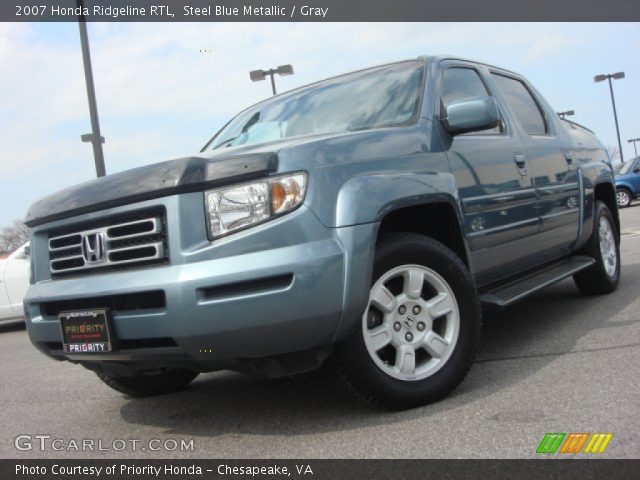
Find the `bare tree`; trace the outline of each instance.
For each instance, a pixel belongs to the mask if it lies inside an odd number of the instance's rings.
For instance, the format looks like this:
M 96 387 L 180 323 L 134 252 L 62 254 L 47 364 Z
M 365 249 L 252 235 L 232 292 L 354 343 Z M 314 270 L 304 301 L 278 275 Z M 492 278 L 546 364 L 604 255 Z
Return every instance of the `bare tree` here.
M 607 148 L 607 152 L 609 156 L 611 163 L 611 164 L 615 164 L 619 159 L 620 161 L 620 151 L 618 146 L 608 146 Z
M 10 253 L 28 241 L 29 235 L 28 227 L 21 221 L 16 219 L 11 224 L 0 229 L 0 252 Z

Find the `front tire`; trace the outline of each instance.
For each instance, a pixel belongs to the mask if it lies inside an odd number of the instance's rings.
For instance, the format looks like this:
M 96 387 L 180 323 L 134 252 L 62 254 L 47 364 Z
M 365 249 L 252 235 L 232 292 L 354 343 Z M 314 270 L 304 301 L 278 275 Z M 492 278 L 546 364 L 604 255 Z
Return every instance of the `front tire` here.
M 143 397 L 163 394 L 175 392 L 183 389 L 194 379 L 198 376 L 199 372 L 186 369 L 169 369 L 159 373 L 117 377 L 104 374 L 100 372 L 96 372 L 97 376 L 107 385 L 117 391 L 133 397 Z
M 479 341 L 481 326 L 480 305 L 473 281 L 465 265 L 455 253 L 436 240 L 415 233 L 395 233 L 384 236 L 378 244 L 376 250 L 369 304 L 355 331 L 343 342 L 338 351 L 338 366 L 342 377 L 355 392 L 372 403 L 395 409 L 406 409 L 440 400 L 446 396 L 461 383 L 472 365 Z
M 620 259 L 619 240 L 616 229 L 616 223 L 610 210 L 603 202 L 599 201 L 595 204 L 593 232 L 583 252 L 596 260 L 594 265 L 574 275 L 574 281 L 581 292 L 587 295 L 597 295 L 610 293 L 616 290 L 620 275 Z
M 626 208 L 631 204 L 632 200 L 632 195 L 630 191 L 622 187 L 618 189 L 617 188 L 616 197 L 617 204 L 619 208 Z

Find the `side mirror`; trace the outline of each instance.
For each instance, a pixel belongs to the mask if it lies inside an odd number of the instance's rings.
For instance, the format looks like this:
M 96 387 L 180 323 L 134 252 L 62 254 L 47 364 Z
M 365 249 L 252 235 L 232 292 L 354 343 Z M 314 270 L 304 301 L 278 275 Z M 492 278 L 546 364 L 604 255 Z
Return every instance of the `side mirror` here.
M 633 173 L 640 173 L 640 165 L 638 166 L 636 166 L 633 171 L 635 172 Z
M 487 130 L 495 127 L 499 125 L 500 119 L 497 103 L 493 97 L 484 96 L 453 102 L 444 108 L 443 124 L 446 130 L 452 135 L 456 135 L 469 132 Z
M 25 246 L 23 251 L 25 256 L 30 256 L 30 245 L 27 245 Z

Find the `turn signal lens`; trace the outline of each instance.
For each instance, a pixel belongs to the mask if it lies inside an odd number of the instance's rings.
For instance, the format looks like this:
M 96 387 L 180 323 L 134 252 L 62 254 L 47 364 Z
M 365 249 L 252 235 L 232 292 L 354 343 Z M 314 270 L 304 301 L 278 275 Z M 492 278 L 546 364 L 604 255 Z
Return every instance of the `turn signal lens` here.
M 286 198 L 286 193 L 285 189 L 282 185 L 278 183 L 274 183 L 272 186 L 272 211 L 276 212 L 282 207 L 285 202 Z
M 306 174 L 298 174 L 296 175 L 276 178 L 272 182 L 272 210 L 274 214 L 278 214 L 283 213 L 292 209 L 299 205 L 303 201 L 306 188 Z

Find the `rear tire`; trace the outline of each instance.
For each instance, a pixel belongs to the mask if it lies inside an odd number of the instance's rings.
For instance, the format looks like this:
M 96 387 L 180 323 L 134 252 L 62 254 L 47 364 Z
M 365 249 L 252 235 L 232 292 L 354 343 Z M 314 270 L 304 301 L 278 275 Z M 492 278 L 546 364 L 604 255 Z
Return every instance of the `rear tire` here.
M 355 330 L 338 348 L 337 363 L 342 378 L 348 386 L 360 396 L 371 403 L 394 409 L 406 409 L 437 401 L 445 397 L 461 383 L 473 363 L 479 341 L 481 326 L 480 304 L 471 275 L 459 257 L 447 247 L 431 238 L 413 233 L 395 233 L 384 236 L 379 242 L 376 249 L 369 303 Z
M 133 397 L 143 397 L 157 395 L 174 392 L 181 390 L 197 377 L 199 373 L 188 369 L 170 369 L 160 373 L 118 377 L 106 375 L 100 372 L 96 372 L 97 376 L 107 385 L 117 391 Z
M 624 208 L 628 207 L 631 203 L 633 198 L 631 192 L 625 188 L 621 187 L 617 189 L 616 198 L 617 204 L 619 208 Z
M 575 284 L 581 292 L 587 295 L 598 295 L 610 293 L 616 290 L 620 275 L 620 261 L 619 238 L 615 227 L 616 223 L 610 210 L 603 202 L 598 201 L 595 206 L 593 232 L 582 252 L 595 259 L 596 263 L 592 266 L 574 275 Z

